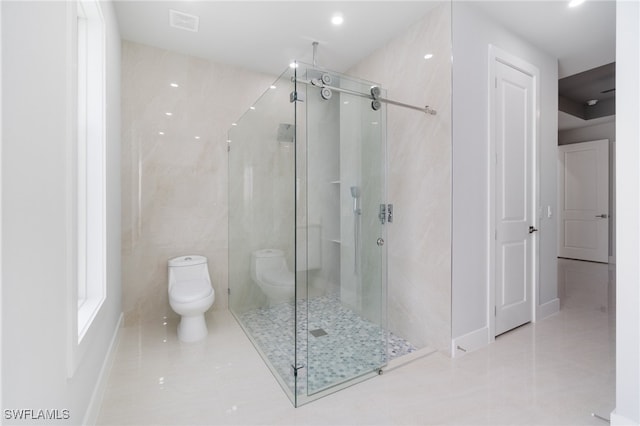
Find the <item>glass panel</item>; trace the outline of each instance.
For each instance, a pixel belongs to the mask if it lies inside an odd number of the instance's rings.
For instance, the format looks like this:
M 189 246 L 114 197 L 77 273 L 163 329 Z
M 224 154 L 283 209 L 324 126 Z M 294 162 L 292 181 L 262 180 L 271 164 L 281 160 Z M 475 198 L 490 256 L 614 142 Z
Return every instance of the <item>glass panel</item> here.
M 306 188 L 306 207 L 297 207 L 298 290 L 304 280 L 306 292 L 298 291 L 298 362 L 306 351 L 306 363 L 299 373 L 299 391 L 306 389 L 306 393 L 297 399 L 299 404 L 371 376 L 386 364 L 386 247 L 377 240 L 385 238 L 384 227 L 378 217 L 380 205 L 385 203 L 385 109 L 373 110 L 371 99 L 357 94 L 368 95 L 373 84 L 335 73 L 309 68 L 303 70 L 301 65 L 297 73 L 303 80 L 330 79 L 331 93 L 325 91 L 323 97 L 318 86 L 298 84 L 305 89 L 306 153 L 298 143 L 296 179 L 300 188 Z M 303 122 L 298 111 L 298 123 Z
M 296 406 L 376 374 L 386 363 L 386 254 L 384 226 L 379 217 L 380 205 L 385 203 L 385 108 L 373 110 L 369 95 L 372 83 L 309 68 L 301 64 L 298 69 L 288 70 L 229 131 L 229 307 L 275 376 Z M 332 89 L 322 96 L 319 87 L 307 83 L 324 75 Z M 291 94 L 297 94 L 298 101 L 290 102 Z
M 289 93 L 293 90 L 292 71 L 287 70 L 240 119 L 229 131 L 229 307 L 294 404 L 295 386 L 292 367 L 295 363 L 295 353 L 294 260 L 295 253 L 294 200 L 295 178 L 294 123 L 294 104 L 289 102 Z

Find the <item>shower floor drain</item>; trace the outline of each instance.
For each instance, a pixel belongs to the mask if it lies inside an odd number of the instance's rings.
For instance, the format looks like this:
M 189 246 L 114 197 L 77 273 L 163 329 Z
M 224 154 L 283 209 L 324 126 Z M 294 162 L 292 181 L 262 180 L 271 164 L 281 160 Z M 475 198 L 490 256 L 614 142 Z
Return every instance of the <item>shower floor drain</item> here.
M 317 338 L 318 337 L 324 336 L 327 335 L 327 332 L 320 328 L 318 329 L 317 329 L 309 331 L 310 334 Z

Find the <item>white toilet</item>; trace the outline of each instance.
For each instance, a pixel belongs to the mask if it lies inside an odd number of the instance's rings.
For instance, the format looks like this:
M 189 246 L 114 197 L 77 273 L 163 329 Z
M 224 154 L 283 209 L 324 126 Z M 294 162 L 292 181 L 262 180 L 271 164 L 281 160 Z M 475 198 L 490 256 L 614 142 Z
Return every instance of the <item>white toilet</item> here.
M 204 314 L 213 304 L 215 297 L 208 270 L 206 257 L 197 255 L 176 257 L 168 261 L 168 291 L 170 307 L 182 317 L 177 330 L 178 338 L 184 342 L 193 342 L 203 339 L 208 334 Z
M 260 288 L 267 297 L 270 305 L 274 305 L 283 302 L 292 301 L 294 296 L 295 280 L 294 274 L 288 270 L 283 251 L 278 249 L 261 249 L 253 252 L 251 256 L 251 278 Z
M 288 268 L 283 250 L 270 248 L 254 251 L 251 256 L 251 278 L 267 297 L 269 304 L 274 305 L 279 303 L 292 301 L 295 293 L 295 274 Z M 306 258 L 306 268 L 301 266 L 297 268 L 298 271 L 319 269 L 321 265 L 320 230 L 320 225 L 311 225 L 303 232 L 299 232 L 298 236 L 308 234 L 309 242 L 308 246 L 302 237 L 299 243 L 301 248 L 307 248 L 307 254 L 300 250 L 298 255 Z

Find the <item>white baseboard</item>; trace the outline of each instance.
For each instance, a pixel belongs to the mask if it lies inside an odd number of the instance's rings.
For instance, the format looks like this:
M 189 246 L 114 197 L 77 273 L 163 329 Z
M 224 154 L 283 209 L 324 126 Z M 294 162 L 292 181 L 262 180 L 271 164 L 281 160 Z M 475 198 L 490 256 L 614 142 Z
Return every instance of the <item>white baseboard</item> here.
M 489 330 L 488 326 L 483 328 L 476 330 L 459 337 L 452 339 L 451 353 L 454 358 L 476 350 L 489 344 L 490 341 Z
M 559 298 L 555 298 L 555 299 L 538 306 L 536 310 L 536 322 L 550 316 L 560 311 L 560 302 Z
M 634 425 L 637 426 L 638 422 L 630 419 L 624 416 L 620 415 L 616 413 L 615 409 L 610 415 L 610 424 L 613 426 L 630 426 Z
M 119 318 L 110 343 L 92 395 L 82 424 L 85 425 L 95 425 L 97 422 L 104 395 L 105 394 L 108 376 L 115 359 L 115 355 L 124 319 L 124 315 L 122 312 Z

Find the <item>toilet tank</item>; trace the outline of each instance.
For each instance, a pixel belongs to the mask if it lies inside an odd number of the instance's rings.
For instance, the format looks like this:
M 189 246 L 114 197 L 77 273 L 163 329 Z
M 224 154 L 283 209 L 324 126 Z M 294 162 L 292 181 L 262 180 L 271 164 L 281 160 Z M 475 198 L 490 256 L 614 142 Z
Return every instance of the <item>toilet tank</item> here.
M 278 249 L 263 249 L 252 252 L 251 257 L 251 263 L 250 267 L 251 277 L 254 281 L 259 281 L 263 272 L 266 271 L 273 271 L 282 268 L 285 261 L 284 252 Z
M 320 239 L 321 228 L 319 224 L 309 224 L 311 225 L 297 227 L 297 258 L 302 260 L 297 263 L 296 270 L 299 271 L 321 269 L 321 237 Z M 306 265 L 305 262 L 305 255 L 306 257 Z
M 210 283 L 210 279 L 207 264 L 207 258 L 199 255 L 189 255 L 187 256 L 182 256 L 170 259 L 168 262 L 168 266 L 169 282 L 182 281 L 205 278 Z

